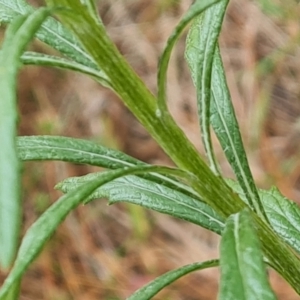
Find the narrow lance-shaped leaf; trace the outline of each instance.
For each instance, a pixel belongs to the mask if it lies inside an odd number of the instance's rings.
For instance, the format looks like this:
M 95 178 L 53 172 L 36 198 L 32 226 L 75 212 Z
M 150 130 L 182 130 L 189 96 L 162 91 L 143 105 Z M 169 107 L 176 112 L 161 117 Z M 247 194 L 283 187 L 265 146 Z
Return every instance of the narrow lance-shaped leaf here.
M 4 61 L 3 48 L 0 53 L 0 88 L 3 94 L 0 98 L 0 103 L 2 108 L 0 111 L 0 138 L 4 148 L 0 152 L 0 174 L 1 178 L 0 183 L 0 243 L 1 247 L 0 256 L 0 266 L 6 268 L 10 265 L 15 255 L 17 244 L 17 237 L 19 233 L 20 215 L 20 189 L 19 166 L 16 153 L 15 146 L 16 125 L 17 119 L 16 96 L 14 90 L 16 83 L 16 77 L 18 66 L 12 59 L 12 72 L 8 72 L 7 68 Z M 24 20 L 18 18 L 7 30 L 5 38 L 5 42 L 8 44 L 17 30 Z
M 224 223 L 224 219 L 219 216 L 206 204 L 173 189 L 171 189 L 165 186 L 136 176 L 130 175 L 110 182 L 100 187 L 90 196 L 88 201 L 99 198 L 109 198 L 109 204 L 113 204 L 119 202 L 126 202 L 139 205 L 143 207 L 179 218 L 201 226 L 219 234 L 221 233 Z M 66 193 L 75 189 L 87 182 L 92 181 L 100 175 L 99 173 L 93 173 L 85 176 L 68 178 L 57 185 L 56 188 Z
M 72 34 L 56 20 L 53 18 L 48 18 L 41 28 L 36 34 L 37 38 L 49 45 L 60 52 L 66 56 L 83 65 L 89 67 L 97 69 L 93 61 L 90 57 L 82 48 Z M 14 17 L 22 15 L 26 15 L 33 12 L 35 9 L 31 6 L 24 0 L 0 0 L 0 23 L 10 23 Z
M 93 78 L 104 86 L 106 87 L 110 87 L 110 83 L 106 75 L 102 72 L 88 66 L 83 65 L 67 59 L 61 57 L 48 55 L 40 53 L 32 52 L 25 52 L 21 58 L 23 64 L 28 65 L 37 65 L 42 66 L 59 68 L 67 70 L 75 71 L 80 73 L 85 74 Z
M 94 180 L 86 184 L 63 196 L 48 209 L 42 215 L 27 231 L 23 239 L 16 259 L 14 265 L 0 290 L 0 299 L 4 299 L 10 290 L 23 274 L 31 263 L 41 251 L 46 242 L 58 226 L 65 218 L 71 210 L 75 208 L 86 199 L 100 186 L 114 179 L 131 174 L 141 173 L 161 170 L 162 173 L 174 173 L 178 175 L 186 176 L 187 174 L 180 171 L 164 167 L 148 166 L 136 166 L 138 167 L 125 168 L 113 171 L 103 172 Z
M 159 62 L 158 73 L 158 109 L 160 109 L 162 114 L 168 111 L 166 101 L 166 86 L 167 72 L 168 66 L 172 51 L 176 42 L 179 38 L 181 34 L 186 27 L 196 16 L 200 14 L 206 9 L 221 0 L 198 0 L 193 3 L 189 9 L 184 15 L 176 27 L 171 35 L 168 39 L 167 44 L 164 50 Z
M 260 200 L 255 183 L 250 170 L 245 150 L 243 144 L 237 120 L 235 114 L 227 84 L 219 48 L 216 47 L 214 58 L 212 84 L 211 123 L 218 138 L 221 144 L 225 154 L 235 173 L 240 184 L 247 196 L 246 198 L 248 203 L 252 203 L 255 209 L 261 217 L 265 218 L 265 213 Z
M 18 16 L 22 15 L 26 15 L 33 12 L 33 8 L 27 4 L 25 0 L 1 0 L 0 3 L 0 22 L 6 23 L 10 23 L 12 20 Z
M 219 300 L 255 300 L 259 299 L 270 300 L 275 300 L 276 298 L 269 284 L 265 263 L 263 261 L 263 254 L 260 247 L 260 243 L 248 210 L 244 210 L 239 213 L 230 216 L 226 222 L 221 241 L 221 255 L 220 259 L 221 277 Z
M 214 175 L 198 154 L 196 150 L 176 124 L 171 116 L 162 117 L 156 113 L 156 106 L 155 99 L 140 78 L 135 74 L 109 38 L 103 27 L 98 25 L 96 21 L 89 15 L 85 7 L 81 4 L 80 0 L 51 0 L 52 3 L 62 6 L 66 6 L 69 10 L 60 15 L 61 21 L 68 26 L 95 62 L 105 73 L 112 83 L 113 88 L 133 113 L 170 157 L 179 168 L 186 170 L 196 175 L 198 180 L 191 183 L 192 187 L 206 203 L 210 205 L 219 215 L 227 217 L 233 213 L 241 210 L 245 205 L 239 197 L 231 191 L 231 190 L 221 178 Z M 286 268 L 289 268 L 290 272 L 284 276 L 296 290 L 300 292 L 300 288 L 296 278 L 300 277 L 300 261 L 276 236 L 264 222 L 260 218 L 253 216 L 259 229 L 259 235 L 263 245 L 266 255 L 272 262 L 278 270 L 282 271 Z M 275 247 L 278 251 L 274 251 Z
M 214 54 L 221 28 L 222 23 L 225 13 L 226 8 L 228 4 L 228 0 L 223 0 L 218 3 L 210 7 L 200 16 L 194 22 L 188 36 L 186 48 L 186 57 L 192 73 L 193 80 L 197 91 L 197 99 L 199 120 L 203 142 L 210 165 L 214 173 L 219 174 L 218 167 L 214 155 L 210 131 L 210 116 L 211 94 L 211 79 Z
M 299 259 L 290 250 L 270 229 L 263 219 L 267 219 L 263 210 L 262 206 L 258 197 L 254 197 L 252 201 L 257 212 L 260 217 L 257 217 L 254 213 L 253 216 L 258 227 L 258 234 L 264 250 L 265 254 L 271 263 L 279 273 L 283 275 L 285 279 L 289 282 L 298 293 L 300 293 L 299 285 L 296 279 L 300 275 L 296 275 L 299 271 Z M 235 163 L 234 159 L 245 158 L 245 154 L 241 152 L 233 159 L 229 160 L 234 170 L 241 185 L 244 189 L 247 196 L 247 202 L 250 204 L 249 197 L 252 197 L 255 192 L 255 186 L 252 181 L 252 184 L 243 183 L 242 180 L 251 180 L 251 174 L 249 171 L 250 176 L 245 175 L 244 170 L 248 171 L 247 168 L 238 170 L 237 166 L 242 166 Z M 224 145 L 220 139 L 221 144 L 228 158 L 229 152 L 235 149 L 234 147 L 239 147 L 243 145 L 238 143 L 240 137 L 234 129 L 234 125 L 231 131 L 223 130 L 216 132 L 218 137 L 220 133 L 224 137 L 226 132 L 227 133 L 231 134 L 231 138 L 237 142 L 233 145 L 228 143 Z M 196 30 L 196 34 L 194 35 L 195 41 L 195 48 L 191 47 L 194 58 L 197 59 L 199 36 L 200 32 L 198 30 L 197 23 L 202 21 L 196 18 L 194 25 L 192 25 L 192 30 Z M 214 70 L 215 62 L 213 62 L 213 78 L 211 87 L 213 92 L 219 86 L 221 91 L 226 91 L 226 80 L 218 82 L 214 74 Z M 236 121 L 234 116 L 233 120 L 230 115 L 224 114 L 222 120 L 227 122 L 222 123 L 222 126 L 230 124 L 227 120 Z M 227 103 L 231 105 L 230 101 L 230 97 L 228 98 L 223 97 Z M 245 187 L 252 187 L 252 191 L 247 192 Z M 191 69 L 195 76 L 197 76 L 196 69 Z M 290 270 L 290 272 L 285 272 L 286 268 Z M 213 97 L 211 103 L 211 109 L 213 104 Z M 215 116 L 216 114 L 211 113 L 211 116 Z M 225 90 L 222 84 L 225 83 Z M 217 207 L 215 211 L 219 212 Z M 222 100 L 219 99 L 215 101 L 222 101 Z M 224 108 L 222 112 L 226 112 Z M 247 159 L 243 161 L 247 163 Z M 239 176 L 241 174 L 244 176 Z
M 0 243 L 1 247 L 0 256 L 0 266 L 5 268 L 9 266 L 15 256 L 19 232 L 20 220 L 20 208 L 19 195 L 20 191 L 19 164 L 17 156 L 15 143 L 17 128 L 16 85 L 16 78 L 20 64 L 20 56 L 38 28 L 49 14 L 49 10 L 44 8 L 37 11 L 29 16 L 18 17 L 7 30 L 0 54 L 0 89 L 1 93 L 0 102 L 0 141 L 2 146 L 0 153 Z
M 186 171 L 180 169 L 167 167 L 163 166 L 153 165 L 144 165 L 140 166 L 136 166 L 136 168 L 140 167 L 143 172 L 138 171 L 134 173 L 138 174 L 143 175 L 143 176 L 148 173 L 155 174 L 160 174 L 165 176 L 169 176 L 170 175 L 174 177 L 179 178 L 184 181 L 191 182 L 192 182 L 198 179 L 193 175 L 193 174 Z M 74 183 L 76 184 L 82 180 L 83 182 L 87 180 L 90 180 L 94 178 L 94 176 L 97 177 L 101 172 L 99 173 L 94 173 L 81 177 L 72 177 L 65 180 L 72 185 Z M 55 188 L 61 188 L 63 185 L 64 181 L 63 182 L 58 184 Z M 127 169 L 129 168 L 124 168 Z
M 86 164 L 111 169 L 115 169 L 139 165 L 148 165 L 119 151 L 115 150 L 84 140 L 65 137 L 53 136 L 26 136 L 17 138 L 17 148 L 19 158 L 24 161 L 40 160 L 57 160 L 79 164 Z M 152 172 L 152 173 L 140 175 L 141 176 L 152 181 L 157 182 L 182 192 L 187 195 L 192 195 L 193 198 L 202 201 L 199 196 L 190 186 L 178 181 L 175 177 L 168 175 L 168 176 Z
M 218 138 L 226 156 L 234 171 L 240 184 L 247 195 L 247 203 L 257 211 L 261 216 L 265 216 L 248 163 L 242 140 L 233 107 L 225 76 L 221 58 L 217 44 L 210 55 L 213 59 L 212 72 L 212 77 L 210 83 L 212 92 L 209 92 L 211 96 L 210 109 L 210 122 Z M 210 28 L 209 23 L 213 24 L 214 20 L 214 15 L 208 15 L 205 19 L 201 16 L 194 21 L 190 30 L 187 42 L 186 51 L 186 58 L 189 64 L 193 80 L 198 90 L 201 84 L 198 79 L 199 71 L 198 64 L 202 65 L 204 48 L 202 38 L 203 32 L 202 28 Z M 210 8 L 212 14 L 218 7 L 216 5 Z
M 127 300 L 145 300 L 152 299 L 158 292 L 178 279 L 192 272 L 218 266 L 219 264 L 219 260 L 211 260 L 200 263 L 196 263 L 188 265 L 182 267 L 168 272 L 158 277 L 154 280 L 140 289 L 130 296 Z
M 79 164 L 86 164 L 113 169 L 122 168 L 137 165 L 144 165 L 146 164 L 119 151 L 102 146 L 87 140 L 56 136 L 23 136 L 17 138 L 17 144 L 18 154 L 21 160 L 27 161 L 36 160 L 58 160 L 71 162 Z

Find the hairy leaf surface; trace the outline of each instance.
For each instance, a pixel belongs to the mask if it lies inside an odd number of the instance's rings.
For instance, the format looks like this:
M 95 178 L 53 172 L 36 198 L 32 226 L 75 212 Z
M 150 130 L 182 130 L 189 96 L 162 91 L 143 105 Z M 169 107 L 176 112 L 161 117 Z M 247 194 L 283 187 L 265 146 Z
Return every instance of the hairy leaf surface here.
M 299 205 L 283 196 L 277 188 L 274 187 L 269 190 L 265 190 L 261 189 L 258 190 L 260 196 L 266 213 L 269 221 L 274 231 L 285 241 L 300 254 L 300 209 Z M 227 180 L 228 184 L 240 195 L 241 199 L 246 200 L 245 194 L 237 182 L 231 180 Z
M 218 45 L 216 41 L 217 36 L 214 30 L 219 30 L 220 22 L 223 16 L 227 1 L 222 2 L 209 8 L 204 15 L 195 19 L 189 32 L 186 48 L 186 58 L 189 65 L 194 83 L 197 89 L 199 106 L 202 123 L 201 128 L 206 139 L 207 149 L 212 149 L 210 145 L 209 124 L 211 124 L 219 140 L 225 154 L 234 171 L 239 182 L 247 196 L 247 203 L 254 208 L 261 216 L 265 216 L 259 197 L 249 166 L 235 114 L 227 84 L 221 57 Z M 211 154 L 211 164 L 214 165 L 214 159 Z M 211 65 L 212 69 L 207 68 Z M 210 37 L 213 36 L 212 42 Z
M 209 206 L 182 193 L 157 183 L 135 176 L 126 176 L 104 185 L 98 189 L 90 196 L 89 201 L 98 198 L 108 198 L 110 204 L 121 202 L 127 202 L 135 204 L 166 214 L 182 219 L 186 220 L 220 234 L 223 228 L 224 220 L 213 211 Z M 98 177 L 102 173 L 93 173 L 85 176 L 69 178 L 58 184 L 56 188 L 60 189 L 65 193 L 71 191 L 84 183 L 91 181 Z
M 95 69 L 61 57 L 49 55 L 44 54 L 35 52 L 25 52 L 21 58 L 23 64 L 28 65 L 36 65 L 50 67 L 54 67 L 78 72 L 89 76 L 93 78 L 104 86 L 106 87 L 110 87 L 110 83 L 108 79 L 104 73 Z
M 119 151 L 102 146 L 86 140 L 55 136 L 24 136 L 18 138 L 17 143 L 18 154 L 20 159 L 24 161 L 29 161 L 36 160 L 40 161 L 47 160 L 56 160 L 70 162 L 78 164 L 86 164 L 111 169 L 115 169 L 138 165 L 148 165 L 143 162 L 129 156 Z M 154 173 L 149 174 L 139 175 L 149 180 L 163 184 L 188 195 L 192 195 L 196 199 L 202 201 L 194 190 L 189 186 L 178 181 L 175 177 Z
M 93 61 L 90 57 L 82 48 L 72 34 L 55 19 L 49 17 L 39 30 L 36 32 L 36 37 L 47 44 L 78 63 L 83 64 L 84 66 L 93 68 L 97 69 Z M 14 17 L 27 14 L 32 13 L 35 9 L 31 6 L 24 0 L 0 0 L 0 23 L 10 23 Z

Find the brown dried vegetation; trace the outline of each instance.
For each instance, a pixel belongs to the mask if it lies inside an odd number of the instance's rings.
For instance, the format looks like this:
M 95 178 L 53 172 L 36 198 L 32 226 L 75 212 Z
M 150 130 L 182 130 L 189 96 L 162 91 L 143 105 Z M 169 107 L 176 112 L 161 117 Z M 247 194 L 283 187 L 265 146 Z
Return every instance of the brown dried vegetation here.
M 144 212 L 127 205 L 107 206 L 104 199 L 79 208 L 69 216 L 49 242 L 41 255 L 28 271 L 23 281 L 21 300 L 46 299 L 105 300 L 124 299 L 132 292 L 158 275 L 187 263 L 218 257 L 218 237 L 193 225 L 151 212 Z M 230 89 L 253 173 L 259 186 L 266 188 L 275 183 L 285 195 L 297 201 L 300 188 L 299 140 L 300 136 L 299 59 L 299 8 L 295 1 L 260 1 L 261 5 L 250 0 L 231 0 L 220 41 Z M 20 135 L 47 134 L 87 138 L 121 150 L 144 161 L 163 164 L 171 164 L 169 160 L 127 109 L 121 103 L 115 95 L 83 76 L 45 68 L 27 67 L 21 73 L 19 87 Z M 158 58 L 171 31 L 191 2 L 187 0 L 178 1 L 140 0 L 112 1 L 102 0 L 98 8 L 112 38 L 140 76 L 155 94 L 156 88 L 156 74 Z M 52 188 L 57 182 L 69 176 L 82 175 L 97 169 L 84 166 L 75 166 L 58 162 L 25 163 L 23 181 L 24 231 L 60 194 Z M 169 72 L 169 105 L 174 116 L 188 136 L 202 153 L 196 113 L 195 94 L 183 56 L 184 36 L 175 49 Z M 160 293 L 155 299 L 191 300 L 198 299 L 216 299 L 218 278 L 216 269 L 188 275 Z M 280 299 L 299 299 L 284 282 L 272 274 L 273 285 Z M 216 142 L 217 155 L 226 176 L 233 176 Z M 37 42 L 35 48 L 44 51 L 52 51 Z M 1 281 L 5 274 L 0 274 Z

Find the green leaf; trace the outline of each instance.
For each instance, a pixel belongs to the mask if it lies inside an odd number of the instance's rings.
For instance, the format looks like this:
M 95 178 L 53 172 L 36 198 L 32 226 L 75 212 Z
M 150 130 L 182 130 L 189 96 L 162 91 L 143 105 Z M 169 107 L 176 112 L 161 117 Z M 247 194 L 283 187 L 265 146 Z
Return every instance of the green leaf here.
M 16 17 L 21 15 L 25 15 L 33 12 L 33 8 L 26 3 L 26 1 L 22 0 L 1 0 L 0 3 L 0 23 L 9 23 Z
M 146 164 L 119 151 L 107 148 L 89 141 L 87 140 L 64 137 L 56 136 L 23 136 L 17 138 L 17 146 L 19 158 L 24 161 L 39 160 L 58 160 L 76 163 L 79 164 L 88 164 L 111 169 L 115 169 L 138 165 L 144 165 Z
M 83 0 L 82 2 L 87 8 L 90 14 L 95 20 L 99 25 L 103 25 L 102 21 L 99 15 L 97 6 L 95 2 L 95 0 Z
M 158 277 L 154 280 L 145 286 L 141 288 L 129 297 L 127 300 L 145 300 L 152 299 L 158 292 L 178 279 L 192 272 L 218 266 L 219 264 L 219 260 L 211 260 L 206 262 L 190 264 L 174 270 L 168 272 Z
M 195 175 L 199 179 L 189 184 L 199 195 L 201 199 L 211 206 L 219 215 L 226 217 L 241 210 L 246 204 L 228 187 L 222 178 L 214 175 L 198 154 L 195 148 L 189 141 L 174 121 L 170 115 L 163 116 L 157 112 L 156 100 L 141 80 L 128 64 L 112 42 L 104 28 L 97 23 L 80 0 L 53 0 L 54 4 L 68 8 L 59 16 L 62 21 L 75 35 L 100 69 L 104 71 L 111 82 L 113 88 L 127 106 L 179 168 L 186 170 Z M 300 261 L 270 229 L 261 219 L 253 214 L 266 255 L 281 273 L 287 268 L 291 271 L 284 276 L 296 290 L 300 291 L 299 285 L 296 279 L 300 273 Z M 278 251 L 273 251 L 276 247 L 281 249 Z
M 133 166 L 144 166 L 148 165 L 121 152 L 107 148 L 85 140 L 64 137 L 44 136 L 29 136 L 27 137 L 19 137 L 17 141 L 17 146 L 19 158 L 24 161 L 39 160 L 58 160 L 76 163 L 87 164 L 111 169 L 115 169 Z M 109 190 L 114 188 L 114 184 L 109 184 L 104 187 L 95 193 L 91 198 L 101 198 L 100 191 L 106 191 L 111 194 L 107 197 L 114 201 L 129 200 L 129 197 L 132 202 L 148 208 L 148 201 L 138 202 L 142 199 L 134 199 L 132 195 L 137 195 L 134 191 L 134 183 L 139 184 L 142 193 L 143 183 L 145 183 L 144 192 L 149 194 L 148 198 L 150 198 L 151 192 L 155 196 L 159 189 L 164 190 L 167 201 L 174 192 L 173 201 L 179 202 L 174 204 L 169 205 L 170 201 L 164 206 L 160 206 L 158 201 L 154 199 L 151 208 L 154 210 L 166 213 L 174 211 L 173 215 L 179 218 L 185 219 L 219 233 L 221 232 L 221 225 L 219 221 L 222 220 L 208 205 L 204 204 L 195 191 L 189 186 L 179 181 L 174 177 L 153 172 L 149 174 L 145 174 L 141 175 L 145 180 L 137 178 L 135 182 L 128 186 L 128 197 L 121 199 L 115 197 L 115 193 Z M 66 179 L 63 183 L 62 191 L 67 192 L 77 185 L 89 180 L 93 179 L 93 174 L 76 179 L 70 184 L 71 179 Z M 121 188 L 123 180 L 122 178 L 116 182 L 115 188 Z M 147 184 L 152 187 L 152 191 L 145 188 Z M 191 210 L 191 216 L 188 216 L 187 209 Z M 171 207 L 176 204 L 176 209 Z M 199 218 L 197 215 L 199 210 Z M 119 195 L 124 195 L 125 192 Z
M 198 0 L 193 3 L 190 8 L 185 14 L 180 21 L 169 38 L 166 46 L 159 62 L 158 73 L 158 108 L 163 113 L 167 111 L 166 98 L 166 88 L 167 70 L 172 51 L 175 44 L 186 27 L 196 16 L 200 14 L 206 9 L 212 5 L 218 2 L 220 0 Z
M 283 196 L 277 188 L 274 187 L 269 190 L 258 189 L 258 191 L 268 219 L 273 229 L 282 239 L 299 253 L 300 253 L 300 208 L 298 204 L 290 200 Z M 229 179 L 227 182 L 240 197 L 246 202 L 245 194 L 238 183 Z
M 126 105 L 170 157 L 178 167 L 196 175 L 199 180 L 193 183 L 192 187 L 201 197 L 205 202 L 211 206 L 222 215 L 227 216 L 234 212 L 238 211 L 245 205 L 237 196 L 233 194 L 220 177 L 214 176 L 209 168 L 200 156 L 195 148 L 176 124 L 174 120 L 169 114 L 165 115 L 157 114 L 156 100 L 144 83 L 131 68 L 117 49 L 108 36 L 103 26 L 99 26 L 91 16 L 85 6 L 78 0 L 53 0 L 54 4 L 63 5 L 67 9 L 59 15 L 65 25 L 66 24 L 78 38 L 86 50 L 109 78 L 114 90 L 120 97 Z M 214 201 L 217 199 L 221 201 Z
M 115 169 L 133 166 L 144 166 L 149 165 L 127 155 L 122 152 L 105 147 L 86 140 L 55 136 L 24 136 L 17 139 L 17 149 L 19 158 L 23 161 L 32 161 L 55 160 L 70 162 L 78 164 L 86 164 L 111 169 Z M 151 174 L 147 174 L 139 175 L 152 181 L 160 183 L 188 195 L 192 195 L 196 199 L 202 201 L 197 193 L 189 186 L 177 180 L 174 176 L 158 174 L 159 173 L 151 172 Z
M 272 227 L 277 234 L 300 254 L 300 210 L 299 205 L 283 196 L 277 188 L 273 188 L 268 191 L 263 190 L 259 190 L 259 194 L 260 194 L 265 211 Z
M 89 197 L 98 187 L 106 183 L 119 177 L 131 174 L 155 171 L 165 172 L 185 176 L 187 174 L 180 171 L 164 167 L 148 166 L 136 166 L 138 167 L 125 168 L 113 171 L 103 172 L 92 181 L 91 181 L 63 196 L 48 209 L 42 215 L 27 231 L 23 239 L 16 259 L 14 265 L 4 283 L 0 291 L 0 299 L 3 299 L 14 285 L 21 277 L 31 263 L 40 252 L 47 241 L 51 236 L 60 223 L 64 220 L 68 213 Z
M 49 10 L 44 8 L 39 10 L 28 16 L 17 17 L 12 23 L 7 30 L 0 54 L 0 89 L 1 93 L 0 102 L 0 141 L 2 146 L 0 153 L 0 243 L 1 247 L 0 256 L 0 266 L 6 268 L 11 264 L 16 252 L 20 223 L 20 177 L 19 179 L 20 168 L 16 150 L 15 140 L 17 131 L 17 117 L 16 94 L 16 79 L 20 64 L 20 57 L 26 46 L 30 41 L 42 23 L 49 14 Z
M 130 175 L 110 182 L 100 187 L 90 196 L 89 200 L 100 198 L 108 198 L 110 205 L 119 202 L 126 202 L 134 204 L 182 219 L 198 225 L 220 234 L 223 228 L 224 220 L 213 211 L 207 204 L 203 203 L 175 190 L 162 185 L 136 176 Z M 85 176 L 68 178 L 55 187 L 66 193 L 73 190 L 85 183 L 93 180 L 98 177 L 100 173 L 93 173 Z
M 60 11 L 59 16 L 63 21 L 71 30 L 81 43 L 100 69 L 104 71 L 108 78 L 114 91 L 119 94 L 121 98 L 125 103 L 136 115 L 143 124 L 147 119 L 147 125 L 153 127 L 156 122 L 155 107 L 155 99 L 143 82 L 131 68 L 109 38 L 103 26 L 99 24 L 91 14 L 87 6 L 79 0 L 71 1 L 53 1 L 49 0 L 48 3 L 66 8 Z
M 60 52 L 66 56 L 83 65 L 92 68 L 97 69 L 93 61 L 90 57 L 82 48 L 72 34 L 57 21 L 53 18 L 48 18 L 37 33 L 36 32 L 36 37 Z M 26 3 L 26 1 L 22 0 L 0 0 L 0 23 L 10 23 L 14 17 L 22 15 L 26 15 L 33 12 L 34 8 Z
M 21 284 L 22 280 L 21 278 L 18 280 L 16 280 L 5 297 L 1 297 L 1 300 L 15 300 L 20 298 Z
M 211 94 L 211 83 L 212 69 L 215 49 L 217 44 L 226 8 L 228 4 L 228 0 L 224 0 L 210 7 L 200 16 L 194 21 L 187 40 L 186 51 L 186 55 L 187 61 L 192 72 L 192 76 L 197 90 L 197 99 L 199 119 L 203 142 L 210 165 L 214 173 L 219 174 L 218 166 L 215 160 L 210 131 L 210 116 Z
M 69 70 L 75 71 L 80 73 L 85 74 L 93 78 L 104 86 L 107 87 L 112 87 L 106 75 L 102 72 L 90 67 L 69 60 L 64 58 L 33 52 L 25 52 L 21 58 L 23 64 L 28 65 L 38 65 L 42 66 L 53 67 Z
M 230 216 L 226 222 L 221 241 L 221 255 L 220 259 L 221 277 L 219 299 L 243 300 L 258 300 L 256 299 L 272 300 L 276 299 L 268 281 L 266 266 L 263 261 L 263 255 L 260 247 L 260 243 L 255 230 L 248 210 L 244 210 L 239 213 Z
M 79 188 L 68 194 L 63 196 L 57 201 L 29 228 L 24 237 L 20 246 L 16 260 L 12 269 L 5 281 L 0 291 L 0 299 L 5 296 L 16 281 L 18 281 L 31 263 L 40 252 L 46 242 L 51 236 L 59 225 L 65 218 L 70 211 L 75 208 L 81 203 L 97 188 L 101 185 L 121 175 L 125 172 L 122 169 L 117 171 L 113 171 L 109 173 L 104 173 L 95 180 L 79 187 Z
M 94 143 L 86 140 L 63 137 L 51 136 L 25 136 L 17 138 L 17 147 L 19 158 L 24 161 L 41 160 L 57 160 L 75 163 L 78 164 L 87 164 L 111 169 L 115 169 L 146 164 L 123 153 Z M 198 195 L 191 187 L 180 182 L 175 178 L 171 176 L 167 176 L 159 174 L 152 172 L 154 173 L 141 175 L 141 176 L 152 181 L 160 183 L 177 190 L 185 194 L 194 196 L 192 197 L 200 200 Z
M 215 22 L 215 18 L 222 17 L 224 2 L 210 8 L 205 14 L 205 19 L 201 16 L 194 21 L 190 30 L 187 42 L 186 51 L 186 56 L 197 91 L 207 91 L 201 95 L 203 102 L 207 98 L 211 97 L 209 116 L 209 120 L 203 114 L 201 120 L 205 120 L 207 126 L 207 122 L 210 122 L 218 138 L 226 156 L 234 171 L 240 184 L 247 195 L 247 203 L 257 211 L 261 216 L 265 216 L 253 178 L 251 173 L 242 140 L 231 99 L 218 46 L 216 43 L 213 49 L 213 44 L 209 44 L 209 52 L 205 53 L 205 41 L 203 37 L 203 28 L 210 28 Z M 206 74 L 207 78 L 207 82 L 203 83 L 203 78 L 200 72 L 205 72 L 204 68 L 198 68 L 205 63 L 204 55 L 209 55 L 209 59 L 207 63 L 212 63 L 212 74 Z M 211 38 L 208 34 L 206 38 Z M 210 31 L 206 29 L 205 32 Z M 202 112 L 202 107 L 200 106 Z
M 237 120 L 235 114 L 230 95 L 226 81 L 223 65 L 218 47 L 217 47 L 215 52 L 213 69 L 212 90 L 213 98 L 212 96 L 211 115 L 211 123 L 223 149 L 226 156 L 234 171 L 241 186 L 246 194 L 247 203 L 252 204 L 257 212 L 263 217 L 266 215 L 262 207 L 261 201 L 255 184 L 249 166 L 245 150 L 243 144 Z
M 196 179 L 193 174 L 190 173 L 176 168 L 172 168 L 163 166 L 153 165 L 144 165 L 140 166 L 132 167 L 132 169 L 137 168 L 139 168 L 138 171 L 134 172 L 136 174 L 140 174 L 144 175 L 147 173 L 154 173 L 161 174 L 167 176 L 169 175 L 182 179 L 182 180 L 191 182 L 195 180 L 197 180 Z M 66 179 L 69 183 L 77 182 L 79 178 L 84 178 L 81 180 L 85 181 L 84 176 L 80 176 L 80 177 L 73 177 Z M 85 176 L 90 179 L 89 180 L 99 176 L 102 172 L 98 172 L 100 173 L 91 173 Z M 56 188 L 61 188 L 61 186 L 65 181 L 62 182 L 56 185 Z M 131 168 L 125 167 L 124 170 L 128 170 Z

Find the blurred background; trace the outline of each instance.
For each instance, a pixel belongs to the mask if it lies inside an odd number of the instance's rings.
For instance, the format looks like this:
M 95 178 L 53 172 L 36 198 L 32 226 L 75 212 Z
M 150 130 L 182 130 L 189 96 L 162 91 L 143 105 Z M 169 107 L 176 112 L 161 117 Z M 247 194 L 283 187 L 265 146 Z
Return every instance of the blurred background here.
M 102 199 L 80 207 L 70 214 L 56 232 L 39 257 L 27 272 L 22 285 L 22 300 L 44 299 L 49 300 L 89 299 L 118 300 L 124 299 L 134 291 L 160 274 L 185 264 L 218 257 L 218 237 L 208 231 L 170 217 L 125 204 L 108 206 L 106 200 Z M 258 186 L 264 189 L 276 184 L 284 195 L 299 202 L 300 182 L 300 91 L 299 4 L 293 0 L 232 0 L 229 5 L 220 39 L 220 43 L 229 86 L 253 174 Z M 59 70 L 34 67 L 24 67 L 20 75 L 18 95 L 20 114 L 19 135 L 61 135 L 87 139 L 125 152 L 144 161 L 157 164 L 173 165 L 163 152 L 114 94 L 84 76 Z M 183 14 L 191 4 L 192 0 L 121 0 L 117 1 L 101 0 L 99 4 L 99 11 L 111 37 L 139 75 L 143 78 L 150 89 L 156 94 L 156 81 L 157 63 L 168 37 Z M 49 205 L 62 195 L 53 188 L 56 183 L 69 176 L 79 176 L 99 169 L 56 162 L 24 163 L 23 174 L 23 233 Z M 196 112 L 195 93 L 184 57 L 185 33 L 175 48 L 168 74 L 168 93 L 170 110 L 178 123 L 198 149 L 203 154 Z M 219 276 L 217 268 L 186 276 L 162 291 L 153 299 L 162 300 L 200 300 L 216 299 Z M 284 281 L 271 272 L 272 284 L 280 299 L 300 299 Z M 216 140 L 215 142 L 217 156 L 226 177 L 234 177 Z M 31 47 L 38 52 L 54 53 L 50 48 L 36 41 Z M 6 275 L 0 274 L 0 283 Z

